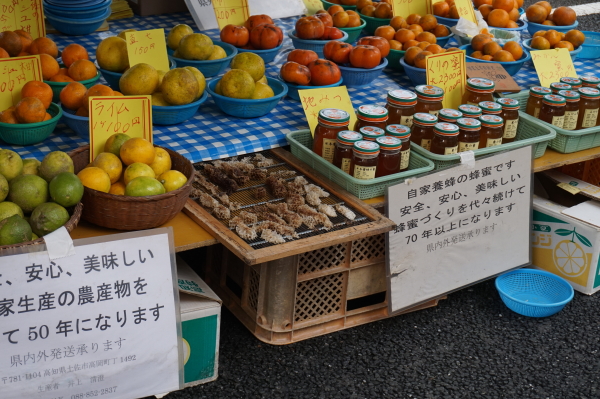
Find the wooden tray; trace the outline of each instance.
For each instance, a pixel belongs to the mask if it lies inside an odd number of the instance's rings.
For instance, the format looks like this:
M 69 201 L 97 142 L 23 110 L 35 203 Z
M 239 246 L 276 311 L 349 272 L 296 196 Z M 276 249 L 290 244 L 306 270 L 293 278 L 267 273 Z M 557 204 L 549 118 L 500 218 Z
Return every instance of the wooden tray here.
M 293 241 L 264 248 L 255 249 L 249 245 L 234 232 L 213 216 L 192 199 L 188 199 L 183 211 L 192 219 L 209 232 L 220 242 L 248 265 L 254 265 L 349 241 L 387 232 L 393 229 L 394 222 L 382 215 L 374 209 L 334 183 L 319 176 L 318 172 L 310 167 L 287 151 L 280 149 L 272 149 L 271 153 L 283 160 L 291 167 L 314 181 L 320 186 L 342 200 L 348 205 L 361 213 L 368 218 L 369 222 L 344 228 L 310 237 L 298 239 Z

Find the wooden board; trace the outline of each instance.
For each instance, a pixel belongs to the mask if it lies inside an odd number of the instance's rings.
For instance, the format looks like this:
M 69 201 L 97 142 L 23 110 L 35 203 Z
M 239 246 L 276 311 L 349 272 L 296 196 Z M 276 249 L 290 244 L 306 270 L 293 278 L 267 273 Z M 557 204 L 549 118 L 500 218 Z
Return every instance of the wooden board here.
M 394 222 L 382 215 L 373 208 L 360 200 L 336 184 L 324 179 L 318 175 L 316 171 L 285 150 L 274 148 L 271 152 L 326 190 L 334 194 L 352 208 L 366 216 L 370 222 L 344 228 L 310 237 L 298 239 L 287 243 L 270 246 L 266 248 L 254 249 L 242 239 L 193 200 L 188 200 L 183 211 L 192 219 L 214 236 L 214 237 L 248 265 L 253 265 L 278 259 L 337 244 L 387 232 L 393 229 Z
M 534 160 L 533 168 L 533 172 L 538 172 L 570 164 L 586 161 L 600 157 L 600 147 L 590 149 L 567 154 L 563 154 L 549 148 L 546 149 L 544 156 Z

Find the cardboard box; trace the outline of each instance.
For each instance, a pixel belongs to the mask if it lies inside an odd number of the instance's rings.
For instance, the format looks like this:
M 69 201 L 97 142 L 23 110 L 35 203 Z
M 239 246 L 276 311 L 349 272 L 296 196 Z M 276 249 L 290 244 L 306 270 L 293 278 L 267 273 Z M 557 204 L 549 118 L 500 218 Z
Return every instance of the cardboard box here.
M 184 0 L 171 0 L 167 1 L 163 0 L 127 0 L 134 13 L 141 16 L 155 15 L 180 12 L 189 12 Z

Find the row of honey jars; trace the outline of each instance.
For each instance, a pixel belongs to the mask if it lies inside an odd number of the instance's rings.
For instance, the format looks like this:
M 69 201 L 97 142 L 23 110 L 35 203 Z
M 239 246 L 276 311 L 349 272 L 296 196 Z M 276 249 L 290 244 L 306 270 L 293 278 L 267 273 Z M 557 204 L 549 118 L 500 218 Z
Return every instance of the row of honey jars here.
M 419 85 L 415 87 L 415 92 L 407 90 L 399 89 L 388 91 L 386 108 L 389 112 L 388 125 L 397 124 L 412 127 L 414 113 L 429 113 L 437 116 L 439 112 L 443 107 L 444 90 L 436 86 L 426 85 Z

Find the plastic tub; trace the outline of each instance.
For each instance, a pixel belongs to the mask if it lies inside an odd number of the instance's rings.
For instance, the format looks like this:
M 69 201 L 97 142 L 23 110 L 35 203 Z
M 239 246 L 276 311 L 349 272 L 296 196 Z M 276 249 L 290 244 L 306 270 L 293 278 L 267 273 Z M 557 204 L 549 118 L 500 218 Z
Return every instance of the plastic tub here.
M 268 84 L 273 90 L 275 95 L 269 98 L 256 100 L 238 99 L 226 97 L 215 93 L 214 88 L 220 79 L 213 79 L 208 82 L 206 89 L 219 109 L 223 112 L 234 117 L 245 118 L 253 118 L 265 115 L 272 111 L 282 98 L 287 94 L 288 90 L 287 86 L 278 80 L 273 78 L 267 77 Z
M 359 87 L 367 85 L 374 81 L 381 73 L 384 68 L 389 64 L 387 58 L 383 58 L 378 67 L 370 69 L 359 68 L 343 66 L 340 65 L 339 67 L 345 86 L 350 87 Z
M 103 15 L 94 18 L 80 19 L 67 18 L 60 16 L 55 16 L 47 12 L 45 14 L 46 18 L 55 29 L 67 35 L 86 35 L 95 32 L 111 14 L 112 10 L 109 6 Z
M 182 67 L 189 66 L 197 68 L 206 77 L 211 77 L 216 76 L 224 72 L 228 68 L 232 58 L 238 53 L 238 49 L 233 45 L 219 41 L 213 41 L 213 44 L 217 45 L 223 48 L 227 55 L 225 58 L 214 60 L 189 60 L 172 56 L 171 56 L 177 67 Z
M 406 51 L 402 50 L 398 50 L 390 49 L 390 51 L 387 57 L 388 63 L 387 67 L 393 69 L 399 70 L 403 70 L 404 69 L 402 65 L 400 63 L 400 59 L 404 57 Z
M 89 117 L 84 117 L 75 115 L 75 111 L 70 110 L 66 108 L 61 103 L 61 108 L 63 112 L 62 121 L 70 128 L 81 138 L 89 141 Z
M 237 48 L 238 53 L 249 52 L 255 53 L 256 54 L 263 58 L 264 62 L 267 63 L 274 61 L 274 60 L 281 49 L 283 45 L 283 41 L 280 45 L 272 49 L 262 50 L 253 50 L 247 49 Z
M 102 69 L 98 65 L 96 60 L 96 66 L 109 86 L 114 90 L 120 91 L 119 81 L 123 73 L 121 72 L 114 72 Z M 170 63 L 170 69 L 174 69 L 177 65 L 173 58 L 169 57 Z
M 580 23 L 576 20 L 574 24 L 566 26 L 550 26 L 537 23 L 529 22 L 525 18 L 527 29 L 530 35 L 533 36 L 537 31 L 544 30 L 554 30 L 565 33 L 571 30 L 576 28 Z
M 293 31 L 288 32 L 288 36 L 291 38 L 294 48 L 298 49 L 311 50 L 317 53 L 320 58 L 324 58 L 323 49 L 326 43 L 332 40 L 307 40 L 298 38 L 295 34 L 295 30 L 291 30 Z M 348 37 L 348 33 L 341 31 L 345 35 L 341 38 L 336 40 L 342 41 L 346 41 Z
M 65 86 L 73 82 L 58 82 L 48 81 L 44 80 L 44 83 L 48 84 L 51 88 L 53 92 L 53 97 L 52 102 L 56 103 L 60 102 L 60 93 Z M 78 82 L 81 83 L 87 88 L 91 87 L 97 83 L 101 75 L 98 70 L 96 77 L 86 80 Z
M 523 49 L 523 54 L 520 60 L 515 61 L 511 62 L 506 62 L 488 61 L 470 57 L 470 54 L 474 51 L 471 45 L 464 45 L 459 48 L 466 51 L 466 58 L 467 62 L 490 63 L 496 63 L 502 65 L 509 75 L 513 76 L 518 72 L 527 61 L 531 60 L 531 55 L 527 50 Z
M 528 51 L 530 52 L 535 51 L 540 51 L 537 49 L 535 49 L 530 46 L 532 40 L 531 38 L 526 40 L 522 43 L 524 48 Z M 571 56 L 572 60 L 575 60 L 582 51 L 584 47 L 580 46 L 579 48 L 569 52 Z
M 438 24 L 442 24 L 448 26 L 448 27 L 452 27 L 456 26 L 459 20 L 459 19 L 448 18 L 444 17 L 436 16 L 436 18 L 438 22 Z
M 378 18 L 367 16 L 364 15 L 359 13 L 361 19 L 362 19 L 366 21 L 366 25 L 364 29 L 368 34 L 373 35 L 376 29 L 381 26 L 388 25 L 390 24 L 391 20 L 392 19 L 386 19 Z
M 343 81 L 343 77 L 337 82 L 331 85 L 319 86 L 307 86 L 297 85 L 292 83 L 286 82 L 279 76 L 278 78 L 283 84 L 287 86 L 288 89 L 287 96 L 296 101 L 300 101 L 300 96 L 298 90 L 313 89 L 319 88 L 337 87 L 341 85 Z
M 495 285 L 504 304 L 513 311 L 519 314 L 530 317 L 547 317 L 555 314 L 564 308 L 564 306 L 572 300 L 574 296 L 574 291 L 571 285 L 567 281 L 560 277 L 544 270 L 528 269 L 520 269 L 505 273 L 497 277 L 495 281 Z
M 582 59 L 593 59 L 600 58 L 600 33 L 596 32 L 588 31 L 582 31 L 586 38 L 582 46 L 583 50 L 579 53 L 578 57 Z
M 91 19 L 100 17 L 106 13 L 106 9 L 111 7 L 112 0 L 107 0 L 97 5 L 88 7 L 75 7 L 66 9 L 63 7 L 51 5 L 46 2 L 44 4 L 44 9 L 45 15 L 50 14 L 59 18 L 65 16 L 69 18 L 80 19 Z
M 347 43 L 352 43 L 356 42 L 365 26 L 366 26 L 366 22 L 365 20 L 361 18 L 361 25 L 357 27 L 353 27 L 347 28 L 348 27 L 340 28 L 339 29 L 344 32 L 349 36 L 343 41 Z
M 345 10 L 356 10 L 356 5 L 343 5 L 341 4 L 331 3 L 325 0 L 321 0 L 322 5 L 324 10 L 328 10 L 328 8 L 334 5 L 338 5 L 342 7 Z
M 404 70 L 406 74 L 412 82 L 414 86 L 425 84 L 427 83 L 426 74 L 426 70 L 424 69 L 409 65 L 406 63 L 404 57 L 402 57 L 399 62 L 401 66 Z
M 192 117 L 198 110 L 202 103 L 204 103 L 208 97 L 207 91 L 205 90 L 202 96 L 196 101 L 186 105 L 170 106 L 152 106 L 152 121 L 154 125 L 172 125 L 184 122 Z
M 0 122 L 0 139 L 9 144 L 16 145 L 29 145 L 38 143 L 43 141 L 50 136 L 57 124 L 63 113 L 61 107 L 54 103 L 51 104 L 47 111 L 52 117 L 50 120 L 37 123 L 23 124 L 9 124 Z

